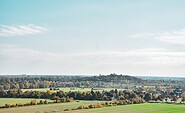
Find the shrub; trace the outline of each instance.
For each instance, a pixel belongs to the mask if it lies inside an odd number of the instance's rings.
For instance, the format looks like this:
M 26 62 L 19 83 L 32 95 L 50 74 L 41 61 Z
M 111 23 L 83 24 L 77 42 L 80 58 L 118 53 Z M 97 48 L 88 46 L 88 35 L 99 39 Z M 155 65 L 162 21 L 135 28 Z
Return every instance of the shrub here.
M 70 110 L 66 108 L 65 110 L 64 108 L 64 111 L 68 111 Z
M 85 106 L 84 109 L 89 109 L 89 107 L 87 106 Z
M 48 104 L 53 104 L 55 102 L 48 102 Z
M 105 107 L 105 103 L 101 103 L 102 106 Z
M 126 105 L 128 103 L 124 100 L 118 100 L 120 101 L 116 104 L 119 105 Z
M 27 103 L 22 106 L 28 106 L 28 103 Z
M 10 104 L 10 107 L 16 107 L 18 105 L 14 104 Z
M 105 103 L 106 108 L 109 104 L 108 102 L 105 102 Z
M 73 108 L 70 110 L 79 110 L 77 108 Z
M 44 104 L 48 104 L 47 99 L 46 101 L 45 99 Z
M 59 100 L 63 103 L 66 102 L 66 98 L 64 97 Z
M 95 104 L 97 105 L 94 107 L 99 108 L 104 107 L 100 104 Z
M 109 103 L 108 106 L 113 106 L 112 103 Z
M 118 102 L 115 101 L 114 103 L 116 106 Z
M 70 97 L 69 100 L 69 102 L 73 102 L 74 100 L 74 98 Z
M 5 108 L 9 108 L 10 106 L 10 104 L 5 104 Z
M 36 105 L 37 104 L 35 99 L 33 100 L 31 100 L 30 104 L 32 105 Z
M 19 107 L 23 106 L 25 105 L 20 103 L 16 105 Z
M 93 105 L 92 104 L 88 106 L 89 108 L 93 108 Z
M 84 109 L 84 105 L 83 107 L 82 105 L 77 108 L 78 109 Z
M 39 103 L 40 104 L 44 104 L 44 103 L 41 99 Z
M 61 101 L 59 100 L 54 100 L 53 104 L 54 103 L 61 103 Z

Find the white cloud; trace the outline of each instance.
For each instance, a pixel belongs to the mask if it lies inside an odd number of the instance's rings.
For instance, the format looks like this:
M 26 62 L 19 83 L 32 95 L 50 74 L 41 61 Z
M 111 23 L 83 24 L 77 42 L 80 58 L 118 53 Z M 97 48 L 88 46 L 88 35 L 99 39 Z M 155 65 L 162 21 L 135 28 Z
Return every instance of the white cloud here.
M 55 53 L 51 53 L 32 50 L 33 49 L 15 47 L 11 46 L 1 46 L 0 53 L 0 63 L 1 61 L 0 68 L 1 72 L 16 72 L 20 73 L 23 71 L 27 73 L 56 73 L 65 74 L 63 73 L 71 74 L 88 73 L 86 74 L 97 73 L 95 74 L 102 73 L 109 73 L 114 72 L 132 74 L 141 74 L 145 73 L 154 74 L 181 74 L 185 73 L 184 69 L 185 59 L 185 52 L 178 52 L 168 51 L 164 49 L 156 48 L 143 49 L 124 51 L 112 51 L 81 53 L 71 54 Z
M 31 24 L 27 25 L 22 25 L 18 26 L 16 25 L 10 26 L 4 25 L 0 25 L 0 36 L 18 36 L 16 35 L 20 36 L 32 34 L 36 34 L 41 33 L 47 31 L 47 28 L 46 28 L 39 26 Z
M 131 35 L 130 37 L 135 38 L 153 38 L 157 40 L 159 40 L 165 42 L 176 44 L 183 44 L 181 45 L 185 44 L 185 29 L 181 29 L 181 30 L 169 32 L 155 33 L 144 33 Z
M 185 44 L 185 29 L 182 29 L 182 30 L 171 32 L 162 33 L 162 34 L 156 37 L 156 39 L 167 42 L 171 43 L 180 44 Z

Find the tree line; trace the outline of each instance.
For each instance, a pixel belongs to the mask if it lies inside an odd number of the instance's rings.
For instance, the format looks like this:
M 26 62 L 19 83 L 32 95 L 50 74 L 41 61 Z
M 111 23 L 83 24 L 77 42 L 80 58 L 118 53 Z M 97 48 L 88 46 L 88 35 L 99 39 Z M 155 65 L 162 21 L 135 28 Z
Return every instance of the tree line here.
M 120 88 L 127 89 L 128 87 L 133 89 L 136 86 L 146 85 L 155 86 L 159 85 L 167 87 L 170 85 L 173 88 L 181 88 L 185 89 L 185 86 L 183 81 L 171 81 L 151 80 L 143 80 L 143 79 L 127 75 L 121 75 L 123 74 L 118 75 L 114 73 L 109 75 L 89 76 L 34 76 L 28 75 L 20 76 L 16 75 L 8 76 L 0 76 L 0 90 L 20 89 L 26 89 L 45 88 L 50 88 L 69 87 L 83 87 L 90 88 L 94 87 L 109 88 Z
M 88 92 L 73 91 L 65 92 L 61 90 L 54 92 L 53 92 L 49 90 L 45 92 L 41 91 L 26 91 L 24 92 L 20 90 L 14 90 L 4 91 L 0 91 L 0 97 L 3 98 L 28 98 L 45 99 L 59 100 L 62 98 L 72 98 L 76 100 L 97 100 L 108 101 L 116 99 L 119 100 L 133 99 L 141 98 L 147 100 L 145 101 L 149 101 L 153 99 L 155 100 L 159 100 L 164 99 L 163 95 L 158 96 L 154 94 L 151 93 L 134 90 L 122 90 L 118 91 L 116 88 L 115 90 L 107 91 L 86 91 Z M 167 96 L 169 96 L 168 94 Z

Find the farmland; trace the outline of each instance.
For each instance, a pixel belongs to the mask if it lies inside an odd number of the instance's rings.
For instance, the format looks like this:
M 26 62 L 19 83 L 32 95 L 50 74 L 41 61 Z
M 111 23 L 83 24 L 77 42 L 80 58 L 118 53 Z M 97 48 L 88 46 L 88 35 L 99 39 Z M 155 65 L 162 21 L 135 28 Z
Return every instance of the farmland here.
M 11 113 L 9 112 L 14 113 L 42 113 L 47 111 L 48 112 L 56 111 L 60 112 L 64 112 L 63 110 L 66 108 L 75 108 L 81 105 L 86 105 L 98 103 L 105 102 L 103 101 L 80 101 L 78 102 L 61 103 L 51 104 L 46 105 L 42 105 L 30 106 L 24 107 L 10 108 L 0 109 L 0 113 Z
M 170 82 L 172 81 L 148 80 L 144 80 L 133 77 L 126 75 L 121 75 L 112 74 L 108 75 L 102 75 L 90 77 L 72 76 L 51 76 L 35 77 L 26 76 L 22 77 L 16 76 L 0 76 L 0 98 L 0 113 L 5 113 L 9 112 L 14 113 L 49 113 L 56 112 L 61 113 L 65 111 L 69 113 L 87 113 L 85 112 L 93 113 L 97 112 L 104 113 L 108 112 L 125 113 L 159 113 L 168 113 L 171 111 L 170 113 L 181 113 L 184 108 L 185 98 L 185 94 L 184 85 L 185 81 L 181 83 L 177 81 Z M 160 102 L 157 105 L 156 102 Z
M 90 109 L 76 110 L 64 111 L 67 113 L 98 113 L 114 113 L 112 112 L 119 113 L 184 113 L 185 105 L 181 104 L 170 104 L 152 103 L 147 103 L 143 104 L 139 104 L 125 105 L 109 107 L 99 108 Z M 101 103 L 104 101 L 81 101 L 79 102 L 62 103 L 58 104 L 42 105 L 34 106 L 22 107 L 14 108 L 2 109 L 1 108 L 0 113 L 10 113 L 8 112 L 15 113 L 42 113 L 46 112 L 50 113 L 54 112 L 59 113 L 63 113 L 65 108 L 70 108 L 68 109 L 79 107 L 77 106 L 83 105 L 87 105 L 97 103 Z
M 103 113 L 184 113 L 185 105 L 181 105 L 167 104 L 161 104 L 159 103 L 155 104 L 148 103 L 144 104 L 139 104 L 127 105 L 119 106 L 109 107 L 93 109 L 84 110 L 74 111 L 68 112 L 71 113 L 96 113 L 94 112 Z
M 0 98 L 0 106 L 4 106 L 6 104 L 19 104 L 20 103 L 22 104 L 29 103 L 32 99 L 33 101 L 33 98 L 28 98 L 30 99 L 26 98 Z M 44 100 L 42 101 L 47 100 L 49 102 L 53 100 L 45 99 L 34 99 L 35 100 L 38 102 L 41 100 Z

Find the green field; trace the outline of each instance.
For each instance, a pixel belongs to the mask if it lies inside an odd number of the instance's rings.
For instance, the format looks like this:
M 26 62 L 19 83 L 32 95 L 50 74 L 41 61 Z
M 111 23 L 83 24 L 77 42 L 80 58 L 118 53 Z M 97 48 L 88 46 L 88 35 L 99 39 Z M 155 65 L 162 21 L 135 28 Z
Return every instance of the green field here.
M 30 102 L 32 102 L 30 101 L 34 99 L 32 98 L 28 99 L 29 98 L 0 98 L 0 106 L 4 106 L 6 104 L 17 104 L 15 103 L 20 104 L 18 103 L 24 104 Z M 40 100 L 47 100 L 49 103 L 49 101 L 53 101 L 54 100 L 40 99 L 35 99 L 38 103 Z
M 151 104 L 152 103 L 148 103 L 144 104 L 140 104 L 124 105 L 120 106 L 108 107 L 93 109 L 88 109 L 73 111 L 68 112 L 70 113 L 185 113 L 185 105 L 166 104 L 155 103 Z

